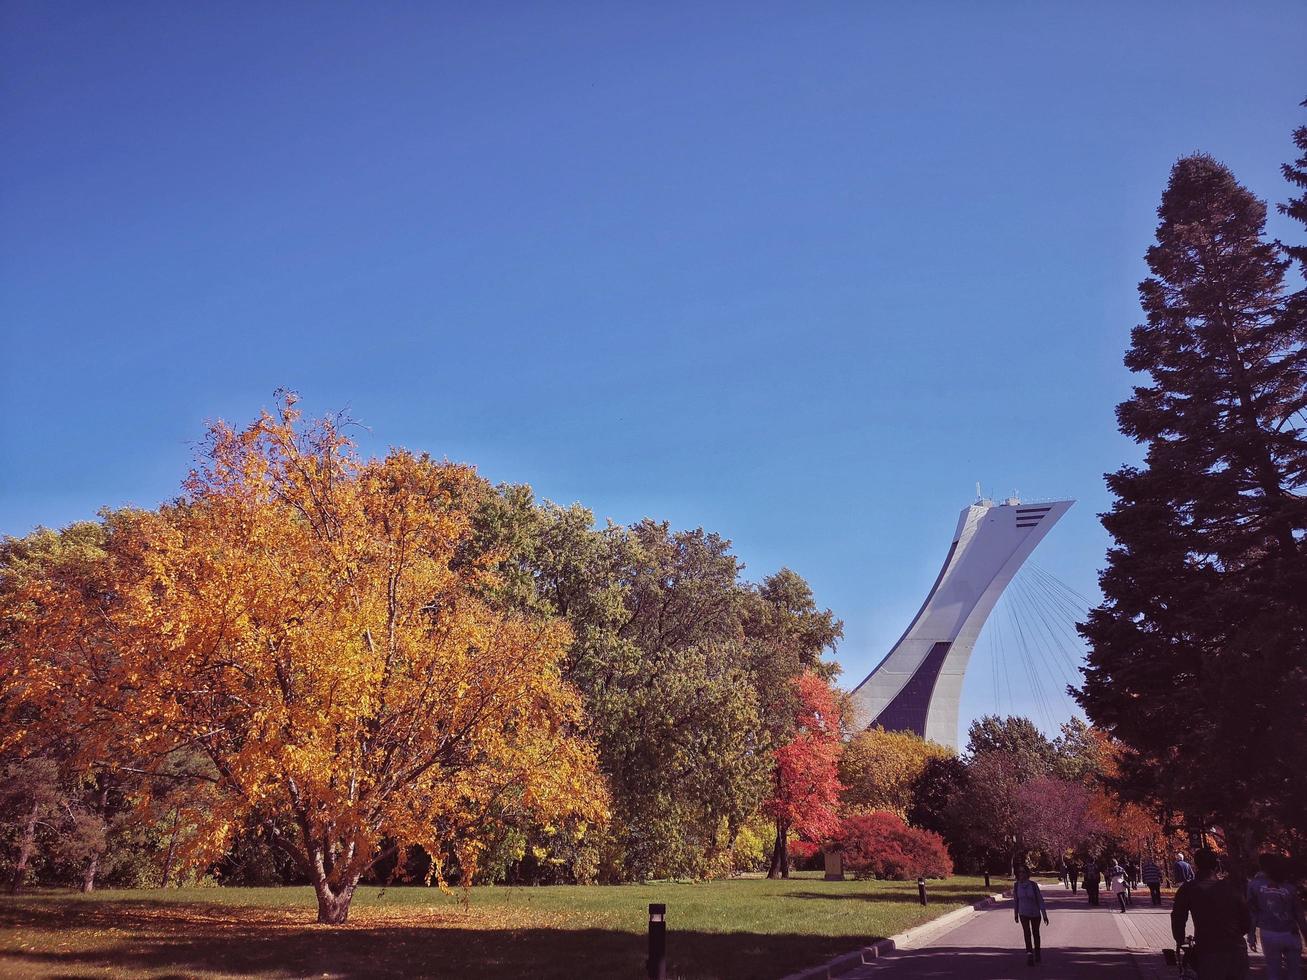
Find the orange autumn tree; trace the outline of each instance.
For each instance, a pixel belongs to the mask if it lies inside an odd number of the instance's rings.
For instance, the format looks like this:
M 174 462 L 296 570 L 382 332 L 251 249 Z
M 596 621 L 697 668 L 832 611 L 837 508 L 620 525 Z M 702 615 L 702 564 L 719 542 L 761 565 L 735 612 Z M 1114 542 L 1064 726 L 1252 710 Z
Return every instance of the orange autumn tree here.
M 115 522 L 107 547 L 117 580 L 113 609 L 115 657 L 89 712 L 129 737 L 133 757 L 162 768 L 181 753 L 198 753 L 222 802 L 202 815 L 199 856 L 219 854 L 242 824 L 258 818 L 273 844 L 292 856 L 316 889 L 319 922 L 344 923 L 359 879 L 372 868 L 420 844 L 436 859 L 455 845 L 464 880 L 470 880 L 480 847 L 478 832 L 488 818 L 602 820 L 607 806 L 592 747 L 576 735 L 582 720 L 577 696 L 560 678 L 559 663 L 571 636 L 562 621 L 498 609 L 488 602 L 492 558 L 473 549 L 471 516 L 486 487 L 470 468 L 393 450 L 382 460 L 361 461 L 335 419 L 301 424 L 291 395 L 273 416 L 266 413 L 242 432 L 220 422 L 211 427 L 200 468 L 189 476 L 182 499 L 158 512 L 136 512 Z
M 1125 848 L 1131 855 L 1149 853 L 1162 860 L 1170 833 L 1159 816 L 1159 808 L 1124 799 L 1116 788 L 1121 769 L 1121 755 L 1128 749 L 1096 726 L 1086 731 L 1097 747 L 1098 768 L 1096 778 L 1098 791 L 1091 795 L 1090 806 L 1091 819 L 1101 828 L 1100 833 L 1105 845 Z

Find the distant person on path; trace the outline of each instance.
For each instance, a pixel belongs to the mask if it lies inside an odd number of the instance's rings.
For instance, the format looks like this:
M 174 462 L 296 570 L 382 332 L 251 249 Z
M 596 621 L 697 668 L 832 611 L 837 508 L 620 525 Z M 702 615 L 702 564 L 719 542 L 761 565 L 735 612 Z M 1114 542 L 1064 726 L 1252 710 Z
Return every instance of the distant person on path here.
M 1248 947 L 1257 950 L 1256 930 L 1261 929 L 1261 944 L 1264 953 L 1268 980 L 1301 980 L 1302 935 L 1307 932 L 1307 923 L 1300 897 L 1290 879 L 1286 859 L 1280 854 L 1262 854 L 1259 859 L 1260 872 L 1248 885 L 1248 902 L 1251 924 L 1247 937 Z
M 1143 863 L 1141 871 L 1141 880 L 1149 888 L 1152 906 L 1159 908 L 1162 904 L 1161 890 L 1162 870 L 1150 856 Z
M 1027 953 L 1027 965 L 1032 966 L 1041 960 L 1040 919 L 1046 926 L 1049 922 L 1045 902 L 1038 884 L 1030 879 L 1029 868 L 1023 865 L 1017 868 L 1016 881 L 1013 888 L 1014 920 L 1021 924 Z
M 1074 895 L 1077 891 L 1077 887 L 1081 871 L 1080 865 L 1073 859 L 1067 866 L 1067 870 L 1069 881 L 1070 890 Z
M 1099 906 L 1099 889 L 1101 878 L 1099 868 L 1092 858 L 1086 861 L 1084 868 L 1084 882 L 1089 906 Z
M 1185 859 L 1183 853 L 1177 853 L 1174 865 L 1174 879 L 1177 887 L 1195 879 L 1195 872 L 1193 867 Z
M 1114 861 L 1106 873 L 1111 893 L 1117 898 L 1121 913 L 1127 912 L 1128 887 L 1126 881 L 1126 870 L 1120 865 Z
M 1187 919 L 1192 915 L 1194 927 L 1198 980 L 1247 980 L 1249 968 L 1245 938 L 1252 928 L 1248 905 L 1240 888 L 1227 879 L 1217 878 L 1218 863 L 1214 853 L 1205 848 L 1195 853 L 1196 878 L 1182 883 L 1176 894 L 1171 919 L 1173 935 L 1178 946 L 1184 943 Z
M 1130 859 L 1126 866 L 1126 876 L 1128 888 L 1132 892 L 1138 887 L 1140 876 L 1140 869 L 1139 862 L 1135 859 Z

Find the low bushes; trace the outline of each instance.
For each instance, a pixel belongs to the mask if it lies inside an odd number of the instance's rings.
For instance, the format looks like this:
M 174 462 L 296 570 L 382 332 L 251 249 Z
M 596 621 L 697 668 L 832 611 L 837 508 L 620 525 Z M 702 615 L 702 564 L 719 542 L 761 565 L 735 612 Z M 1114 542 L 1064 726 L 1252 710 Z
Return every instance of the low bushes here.
M 952 862 L 941 836 L 933 832 L 910 827 L 898 815 L 888 812 L 878 811 L 845 817 L 832 844 L 842 852 L 844 868 L 860 878 L 872 877 L 893 880 L 905 880 L 918 877 L 947 877 L 953 873 Z

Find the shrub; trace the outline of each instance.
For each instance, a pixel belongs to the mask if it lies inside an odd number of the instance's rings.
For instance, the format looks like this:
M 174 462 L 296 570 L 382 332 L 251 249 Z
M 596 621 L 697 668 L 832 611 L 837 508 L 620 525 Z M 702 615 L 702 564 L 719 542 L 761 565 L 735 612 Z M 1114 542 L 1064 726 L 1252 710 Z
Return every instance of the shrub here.
M 745 822 L 738 832 L 732 847 L 733 870 L 736 873 L 765 871 L 767 867 L 769 856 L 775 841 L 775 825 L 773 821 L 759 814 Z
M 842 852 L 845 868 L 859 878 L 872 877 L 893 880 L 906 880 L 920 876 L 933 877 L 946 877 L 952 874 L 952 862 L 941 836 L 933 832 L 910 827 L 898 815 L 888 812 L 879 811 L 845 817 L 832 844 Z

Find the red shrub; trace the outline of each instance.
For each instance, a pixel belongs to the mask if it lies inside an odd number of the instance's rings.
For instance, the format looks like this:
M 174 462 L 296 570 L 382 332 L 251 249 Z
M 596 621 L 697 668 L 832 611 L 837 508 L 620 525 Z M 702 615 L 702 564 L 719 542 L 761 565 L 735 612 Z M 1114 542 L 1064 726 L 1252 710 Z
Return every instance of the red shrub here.
M 798 838 L 788 840 L 787 847 L 791 858 L 801 860 L 806 860 L 813 857 L 822 851 L 821 846 L 817 844 Z
M 952 863 L 942 838 L 935 833 L 910 827 L 896 814 L 879 811 L 871 813 L 845 817 L 832 843 L 842 852 L 844 867 L 859 877 L 873 877 L 892 880 L 905 880 L 919 877 L 946 877 L 952 874 Z

